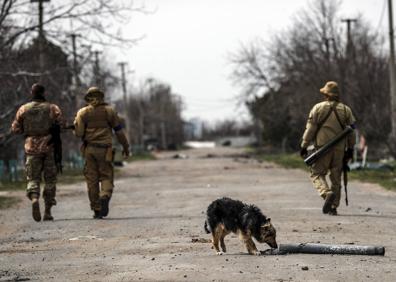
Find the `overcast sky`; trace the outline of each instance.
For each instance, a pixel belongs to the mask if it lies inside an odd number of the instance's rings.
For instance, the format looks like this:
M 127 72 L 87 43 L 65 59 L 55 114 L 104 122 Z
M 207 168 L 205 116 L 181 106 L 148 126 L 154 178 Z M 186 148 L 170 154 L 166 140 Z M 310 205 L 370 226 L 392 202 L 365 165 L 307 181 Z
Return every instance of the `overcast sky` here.
M 305 0 L 145 0 L 146 6 L 150 9 L 158 9 L 153 15 L 135 15 L 129 26 L 125 28 L 124 33 L 129 36 L 137 36 L 145 34 L 146 38 L 135 47 L 118 55 L 129 62 L 129 68 L 134 69 L 135 73 L 128 78 L 138 80 L 149 76 L 157 78 L 171 85 L 174 92 L 182 96 L 186 104 L 186 109 L 183 114 L 185 118 L 200 117 L 209 121 L 221 120 L 228 118 L 240 118 L 247 117 L 245 109 L 236 107 L 235 97 L 238 93 L 238 88 L 234 87 L 228 77 L 232 69 L 227 60 L 229 53 L 237 50 L 241 43 L 246 43 L 259 37 L 264 39 L 290 26 L 293 15 L 307 5 L 309 1 Z M 374 27 L 381 25 L 383 32 L 387 32 L 387 19 L 386 0 L 344 0 L 342 6 L 342 15 L 346 17 L 353 17 L 360 13 L 369 20 Z

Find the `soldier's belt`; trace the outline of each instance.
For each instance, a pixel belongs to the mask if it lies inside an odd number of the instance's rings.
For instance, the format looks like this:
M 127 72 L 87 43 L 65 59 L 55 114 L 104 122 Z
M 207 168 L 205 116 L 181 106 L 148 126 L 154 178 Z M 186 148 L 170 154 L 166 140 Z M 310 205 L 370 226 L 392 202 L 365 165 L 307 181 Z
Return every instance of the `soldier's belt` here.
M 111 145 L 107 144 L 90 143 L 89 143 L 86 145 L 89 146 L 97 148 L 104 148 L 106 149 L 111 147 Z

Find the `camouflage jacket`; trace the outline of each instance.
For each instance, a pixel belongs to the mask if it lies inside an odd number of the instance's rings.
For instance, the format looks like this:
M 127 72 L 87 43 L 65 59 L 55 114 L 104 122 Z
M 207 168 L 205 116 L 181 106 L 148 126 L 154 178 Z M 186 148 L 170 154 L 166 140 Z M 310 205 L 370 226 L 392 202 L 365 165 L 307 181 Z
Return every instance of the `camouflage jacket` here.
M 55 121 L 63 125 L 62 113 L 57 105 L 48 103 L 49 102 L 35 100 L 20 107 L 17 112 L 11 127 L 12 132 L 16 134 L 25 134 L 25 146 L 24 144 L 25 153 L 31 155 L 45 154 L 52 150 L 53 144 L 49 145 L 48 142 L 51 138 L 49 132 L 49 128 Z

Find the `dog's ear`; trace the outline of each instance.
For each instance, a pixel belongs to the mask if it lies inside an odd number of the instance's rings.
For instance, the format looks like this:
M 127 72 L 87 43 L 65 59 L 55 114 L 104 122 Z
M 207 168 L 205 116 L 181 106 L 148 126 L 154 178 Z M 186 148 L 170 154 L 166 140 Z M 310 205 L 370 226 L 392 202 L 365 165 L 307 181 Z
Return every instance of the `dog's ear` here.
M 269 228 L 271 224 L 271 218 L 267 218 L 265 222 L 263 223 L 262 223 L 261 227 L 266 228 L 264 229 L 269 229 Z

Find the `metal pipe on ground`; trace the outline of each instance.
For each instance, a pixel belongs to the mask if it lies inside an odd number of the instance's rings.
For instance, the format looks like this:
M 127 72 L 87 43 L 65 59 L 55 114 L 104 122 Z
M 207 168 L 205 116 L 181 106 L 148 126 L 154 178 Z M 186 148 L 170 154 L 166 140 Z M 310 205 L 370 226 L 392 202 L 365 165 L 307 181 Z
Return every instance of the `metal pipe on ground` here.
M 385 248 L 382 246 L 371 246 L 349 245 L 325 244 L 305 243 L 300 244 L 280 244 L 278 249 L 272 249 L 261 252 L 265 255 L 281 255 L 302 253 L 303 254 L 329 254 L 352 255 L 361 255 L 380 256 L 384 256 L 385 252 Z

